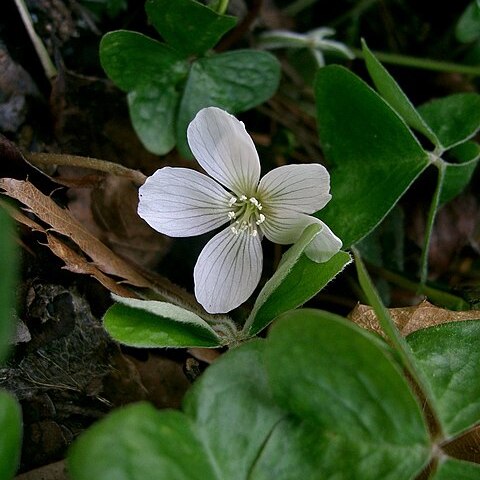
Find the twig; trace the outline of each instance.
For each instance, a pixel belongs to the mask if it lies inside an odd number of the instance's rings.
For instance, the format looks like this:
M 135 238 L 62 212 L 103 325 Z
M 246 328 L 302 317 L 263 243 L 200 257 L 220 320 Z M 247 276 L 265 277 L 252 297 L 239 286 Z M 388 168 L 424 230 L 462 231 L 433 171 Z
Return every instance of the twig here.
M 137 170 L 130 169 L 122 165 L 107 161 L 89 157 L 65 154 L 43 153 L 26 153 L 25 155 L 26 159 L 35 165 L 60 165 L 87 168 L 129 178 L 138 185 L 142 185 L 145 181 L 147 177 L 144 174 Z
M 24 0 L 15 0 L 15 3 L 18 9 L 23 22 L 40 60 L 45 73 L 49 80 L 53 78 L 57 75 L 57 71 L 49 56 L 44 44 L 34 29 L 32 19 L 25 4 Z

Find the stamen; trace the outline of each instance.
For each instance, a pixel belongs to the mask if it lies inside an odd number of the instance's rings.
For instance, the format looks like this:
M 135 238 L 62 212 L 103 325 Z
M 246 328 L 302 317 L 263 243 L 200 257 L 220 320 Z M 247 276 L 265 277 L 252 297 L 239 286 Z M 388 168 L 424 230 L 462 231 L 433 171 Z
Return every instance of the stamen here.
M 233 209 L 227 213 L 228 217 L 232 222 L 230 228 L 234 235 L 244 234 L 244 232 L 254 237 L 259 235 L 257 227 L 266 221 L 266 216 L 259 212 L 263 209 L 262 205 L 256 197 L 248 197 L 244 194 L 243 194 L 237 198 L 232 196 L 229 202 L 229 206 Z
M 257 224 L 255 225 L 259 225 L 262 224 L 265 220 L 265 215 L 263 214 L 259 214 L 259 218 L 258 219 L 255 223 Z

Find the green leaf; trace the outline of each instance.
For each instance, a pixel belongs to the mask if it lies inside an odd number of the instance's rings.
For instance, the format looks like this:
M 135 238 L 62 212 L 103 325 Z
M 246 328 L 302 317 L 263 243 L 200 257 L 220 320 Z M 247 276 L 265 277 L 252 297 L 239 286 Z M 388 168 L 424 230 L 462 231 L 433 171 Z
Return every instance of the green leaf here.
M 186 77 L 189 66 L 184 55 L 180 54 L 168 46 L 139 33 L 123 30 L 107 33 L 100 42 L 100 60 L 103 68 L 109 77 L 118 87 L 127 92 L 144 85 L 162 86 L 171 84 L 175 85 Z
M 229 480 L 269 480 L 334 478 L 383 479 L 412 478 L 428 459 L 431 448 L 420 409 L 383 341 L 336 316 L 307 310 L 286 314 L 269 339 L 252 341 L 225 354 L 210 367 L 194 385 L 184 400 L 184 413 L 169 411 L 158 412 L 146 404 L 130 406 L 114 412 L 80 437 L 70 450 L 68 463 L 71 480 L 109 479 L 122 480 L 188 480 L 196 479 Z
M 146 148 L 154 154 L 165 154 L 175 146 L 175 121 L 180 95 L 176 85 L 187 77 L 189 65 L 182 55 L 166 45 L 138 33 L 127 31 L 116 31 L 107 34 L 103 37 L 100 46 L 100 59 L 103 67 L 107 74 L 116 84 L 120 88 L 128 92 L 128 101 L 130 115 L 134 129 Z
M 331 185 L 332 201 L 317 215 L 342 239 L 344 246 L 348 247 L 360 240 L 378 225 L 412 183 L 429 164 L 429 158 L 404 122 L 378 94 L 351 72 L 341 66 L 329 66 L 319 70 L 315 85 L 319 134 L 325 155 L 335 166 L 331 173 Z
M 249 473 L 276 423 L 286 414 L 273 403 L 264 364 L 263 352 L 265 341 L 256 340 L 230 352 L 214 363 L 193 387 L 185 399 L 184 406 L 186 414 L 193 418 L 203 444 L 213 458 L 219 478 L 231 480 L 243 480 L 250 477 Z
M 216 106 L 224 109 L 234 114 L 248 110 L 270 98 L 276 91 L 280 77 L 280 65 L 274 56 L 267 52 L 248 50 L 238 50 L 196 60 L 192 65 L 179 110 L 177 125 L 177 140 L 180 151 L 186 156 L 191 156 L 186 139 L 186 130 L 189 123 L 200 109 L 209 106 Z
M 368 48 L 366 42 L 362 39 L 362 50 L 368 71 L 377 89 L 382 96 L 389 104 L 404 120 L 410 126 L 427 137 L 434 145 L 438 145 L 439 142 L 435 134 L 415 108 L 406 95 L 394 79 Z
M 423 373 L 423 378 L 429 382 L 434 402 L 434 406 L 445 434 L 450 438 L 456 436 L 473 425 L 480 422 L 480 377 L 478 373 L 478 367 L 480 363 L 480 321 L 463 321 L 444 324 L 438 326 L 420 330 L 408 336 L 407 340 L 415 356 L 418 367 Z
M 121 343 L 131 346 L 144 348 L 165 347 L 218 347 L 221 343 L 215 332 L 202 318 L 190 311 L 166 302 L 131 299 L 113 296 L 119 302 L 108 309 L 103 319 L 104 327 L 113 338 Z
M 278 480 L 297 478 L 306 479 L 328 478 L 371 479 L 412 479 L 428 461 L 430 450 L 427 428 L 419 406 L 405 378 L 385 347 L 377 338 L 342 318 L 329 313 L 306 309 L 291 311 L 281 316 L 273 328 L 266 344 L 266 365 L 274 397 L 291 415 L 273 431 L 253 471 L 253 478 L 274 478 Z
M 21 448 L 22 430 L 21 410 L 16 400 L 11 395 L 4 391 L 0 391 L 0 478 L 3 480 L 9 480 L 13 478 L 18 466 L 20 459 Z
M 215 46 L 223 35 L 236 25 L 236 17 L 220 15 L 208 7 L 194 0 L 147 0 L 145 7 L 149 20 L 167 43 L 180 52 L 187 55 L 203 53 Z
M 121 480 L 243 480 L 247 477 L 273 427 L 285 413 L 273 404 L 263 364 L 264 341 L 256 340 L 224 355 L 206 371 L 185 398 L 184 405 L 185 414 L 173 411 L 155 411 L 150 405 L 138 404 L 118 410 L 86 432 L 74 443 L 68 458 L 69 473 L 74 480 L 108 479 Z
M 436 471 L 433 476 L 429 477 L 432 480 L 478 480 L 480 477 L 480 465 L 448 457 L 439 463 Z
M 459 162 L 457 163 L 446 162 L 446 167 L 445 176 L 440 198 L 440 204 L 447 203 L 461 193 L 469 183 L 480 159 L 480 145 L 472 141 L 468 141 L 452 148 L 448 153 Z
M 255 335 L 262 330 L 278 316 L 286 311 L 302 305 L 316 294 L 351 262 L 350 254 L 340 251 L 328 261 L 323 263 L 318 263 L 311 260 L 303 253 L 318 232 L 321 226 L 315 224 L 306 228 L 299 240 L 284 254 L 282 261 L 274 275 L 269 279 L 259 294 L 246 324 L 249 337 Z
M 68 472 L 74 480 L 110 479 L 119 480 L 192 480 L 219 479 L 212 468 L 207 452 L 203 450 L 191 420 L 180 412 L 167 410 L 159 411 L 144 402 L 119 409 L 81 435 L 70 450 L 68 458 Z
M 145 147 L 151 152 L 160 155 L 168 153 L 176 144 L 175 129 L 175 118 L 180 96 L 174 85 L 155 85 L 151 84 L 138 87 L 127 95 L 130 115 L 134 129 Z
M 0 365 L 4 359 L 9 348 L 9 340 L 11 336 L 13 328 L 13 312 L 15 301 L 15 284 L 17 269 L 17 258 L 15 245 L 13 225 L 10 218 L 3 208 L 0 206 L 0 257 L 2 264 L 2 268 L 0 278 Z
M 458 41 L 464 43 L 469 43 L 477 40 L 480 36 L 480 5 L 478 1 L 472 1 L 467 7 L 456 24 L 455 29 L 455 35 Z
M 418 107 L 419 112 L 430 127 L 435 133 L 444 149 L 447 149 L 459 144 L 473 137 L 480 127 L 480 95 L 475 93 L 458 93 L 442 98 L 433 100 Z

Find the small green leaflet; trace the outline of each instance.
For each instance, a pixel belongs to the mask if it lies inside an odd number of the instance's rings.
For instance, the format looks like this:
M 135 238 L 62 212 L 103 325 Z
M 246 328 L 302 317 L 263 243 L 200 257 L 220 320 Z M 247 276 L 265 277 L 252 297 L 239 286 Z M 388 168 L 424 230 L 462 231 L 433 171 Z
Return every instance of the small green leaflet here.
M 335 165 L 331 171 L 332 199 L 326 207 L 317 214 L 342 240 L 346 248 L 359 241 L 378 225 L 418 176 L 425 170 L 430 161 L 426 153 L 405 123 L 391 107 L 375 92 L 355 75 L 343 67 L 327 66 L 318 72 L 315 84 L 317 104 L 317 117 L 320 141 L 327 159 Z
M 114 299 L 119 302 L 108 309 L 103 319 L 104 327 L 109 334 L 116 340 L 126 345 L 144 348 L 153 347 L 219 347 L 222 342 L 210 325 L 196 314 L 178 306 L 165 302 L 124 298 L 114 295 Z
M 255 335 L 271 323 L 277 316 L 286 311 L 302 305 L 316 294 L 351 262 L 351 256 L 345 252 L 339 252 L 327 262 L 319 263 L 312 261 L 305 255 L 304 251 L 319 231 L 321 226 L 313 224 L 306 228 L 299 240 L 285 253 L 277 270 L 265 285 L 259 294 L 244 329 L 251 336 Z

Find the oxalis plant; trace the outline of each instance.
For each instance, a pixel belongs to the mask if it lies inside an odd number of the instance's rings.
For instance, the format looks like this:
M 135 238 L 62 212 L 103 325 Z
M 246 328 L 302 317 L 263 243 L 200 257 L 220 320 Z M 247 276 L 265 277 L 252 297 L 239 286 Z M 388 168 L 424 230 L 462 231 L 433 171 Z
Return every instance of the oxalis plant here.
M 68 459 L 70 474 L 74 480 L 97 478 L 162 479 L 421 479 L 480 479 L 480 465 L 462 459 L 460 445 L 476 434 L 480 419 L 480 322 L 476 320 L 447 323 L 423 329 L 402 337 L 368 275 L 361 256 L 366 241 L 414 181 L 427 168 L 436 169 L 438 181 L 427 217 L 426 237 L 419 273 L 419 289 L 428 291 L 425 280 L 430 235 L 438 208 L 464 190 L 479 159 L 480 147 L 472 138 L 480 126 L 480 97 L 474 93 L 456 94 L 415 108 L 391 76 L 364 44 L 363 55 L 377 92 L 343 66 L 328 66 L 318 71 L 315 86 L 318 127 L 323 150 L 333 166 L 330 176 L 322 165 L 286 165 L 260 176 L 260 163 L 253 142 L 240 121 L 222 109 L 209 106 L 198 113 L 187 129 L 188 146 L 207 175 L 190 169 L 164 167 L 153 174 L 140 189 L 139 215 L 157 230 L 171 236 L 190 236 L 222 228 L 203 248 L 194 270 L 195 294 L 203 309 L 165 301 L 118 298 L 103 318 L 106 330 L 121 343 L 137 347 L 234 347 L 208 368 L 187 394 L 181 411 L 157 410 L 144 402 L 115 411 L 76 440 Z M 351 255 L 340 248 L 348 248 L 354 255 L 359 283 L 383 330 L 382 338 L 341 317 L 325 311 L 297 308 L 317 293 L 351 261 Z M 293 244 L 283 256 L 276 272 L 263 286 L 243 324 L 226 316 L 255 292 L 262 267 L 262 237 L 277 243 Z M 266 339 L 252 338 L 276 320 Z M 443 297 L 446 304 L 456 297 Z
M 164 42 L 151 38 L 139 33 L 123 30 L 111 32 L 104 36 L 100 44 L 100 60 L 107 74 L 127 95 L 130 114 L 133 126 L 144 146 L 153 153 L 164 154 L 176 146 L 185 157 L 190 155 L 185 134 L 187 126 L 201 108 L 213 105 L 227 109 L 232 113 L 242 112 L 262 103 L 273 95 L 277 88 L 280 77 L 280 66 L 276 58 L 267 52 L 247 49 L 216 53 L 212 49 L 225 34 L 235 26 L 237 18 L 224 14 L 227 2 L 214 2 L 211 8 L 193 0 L 147 0 L 145 7 L 149 21 L 161 36 Z

